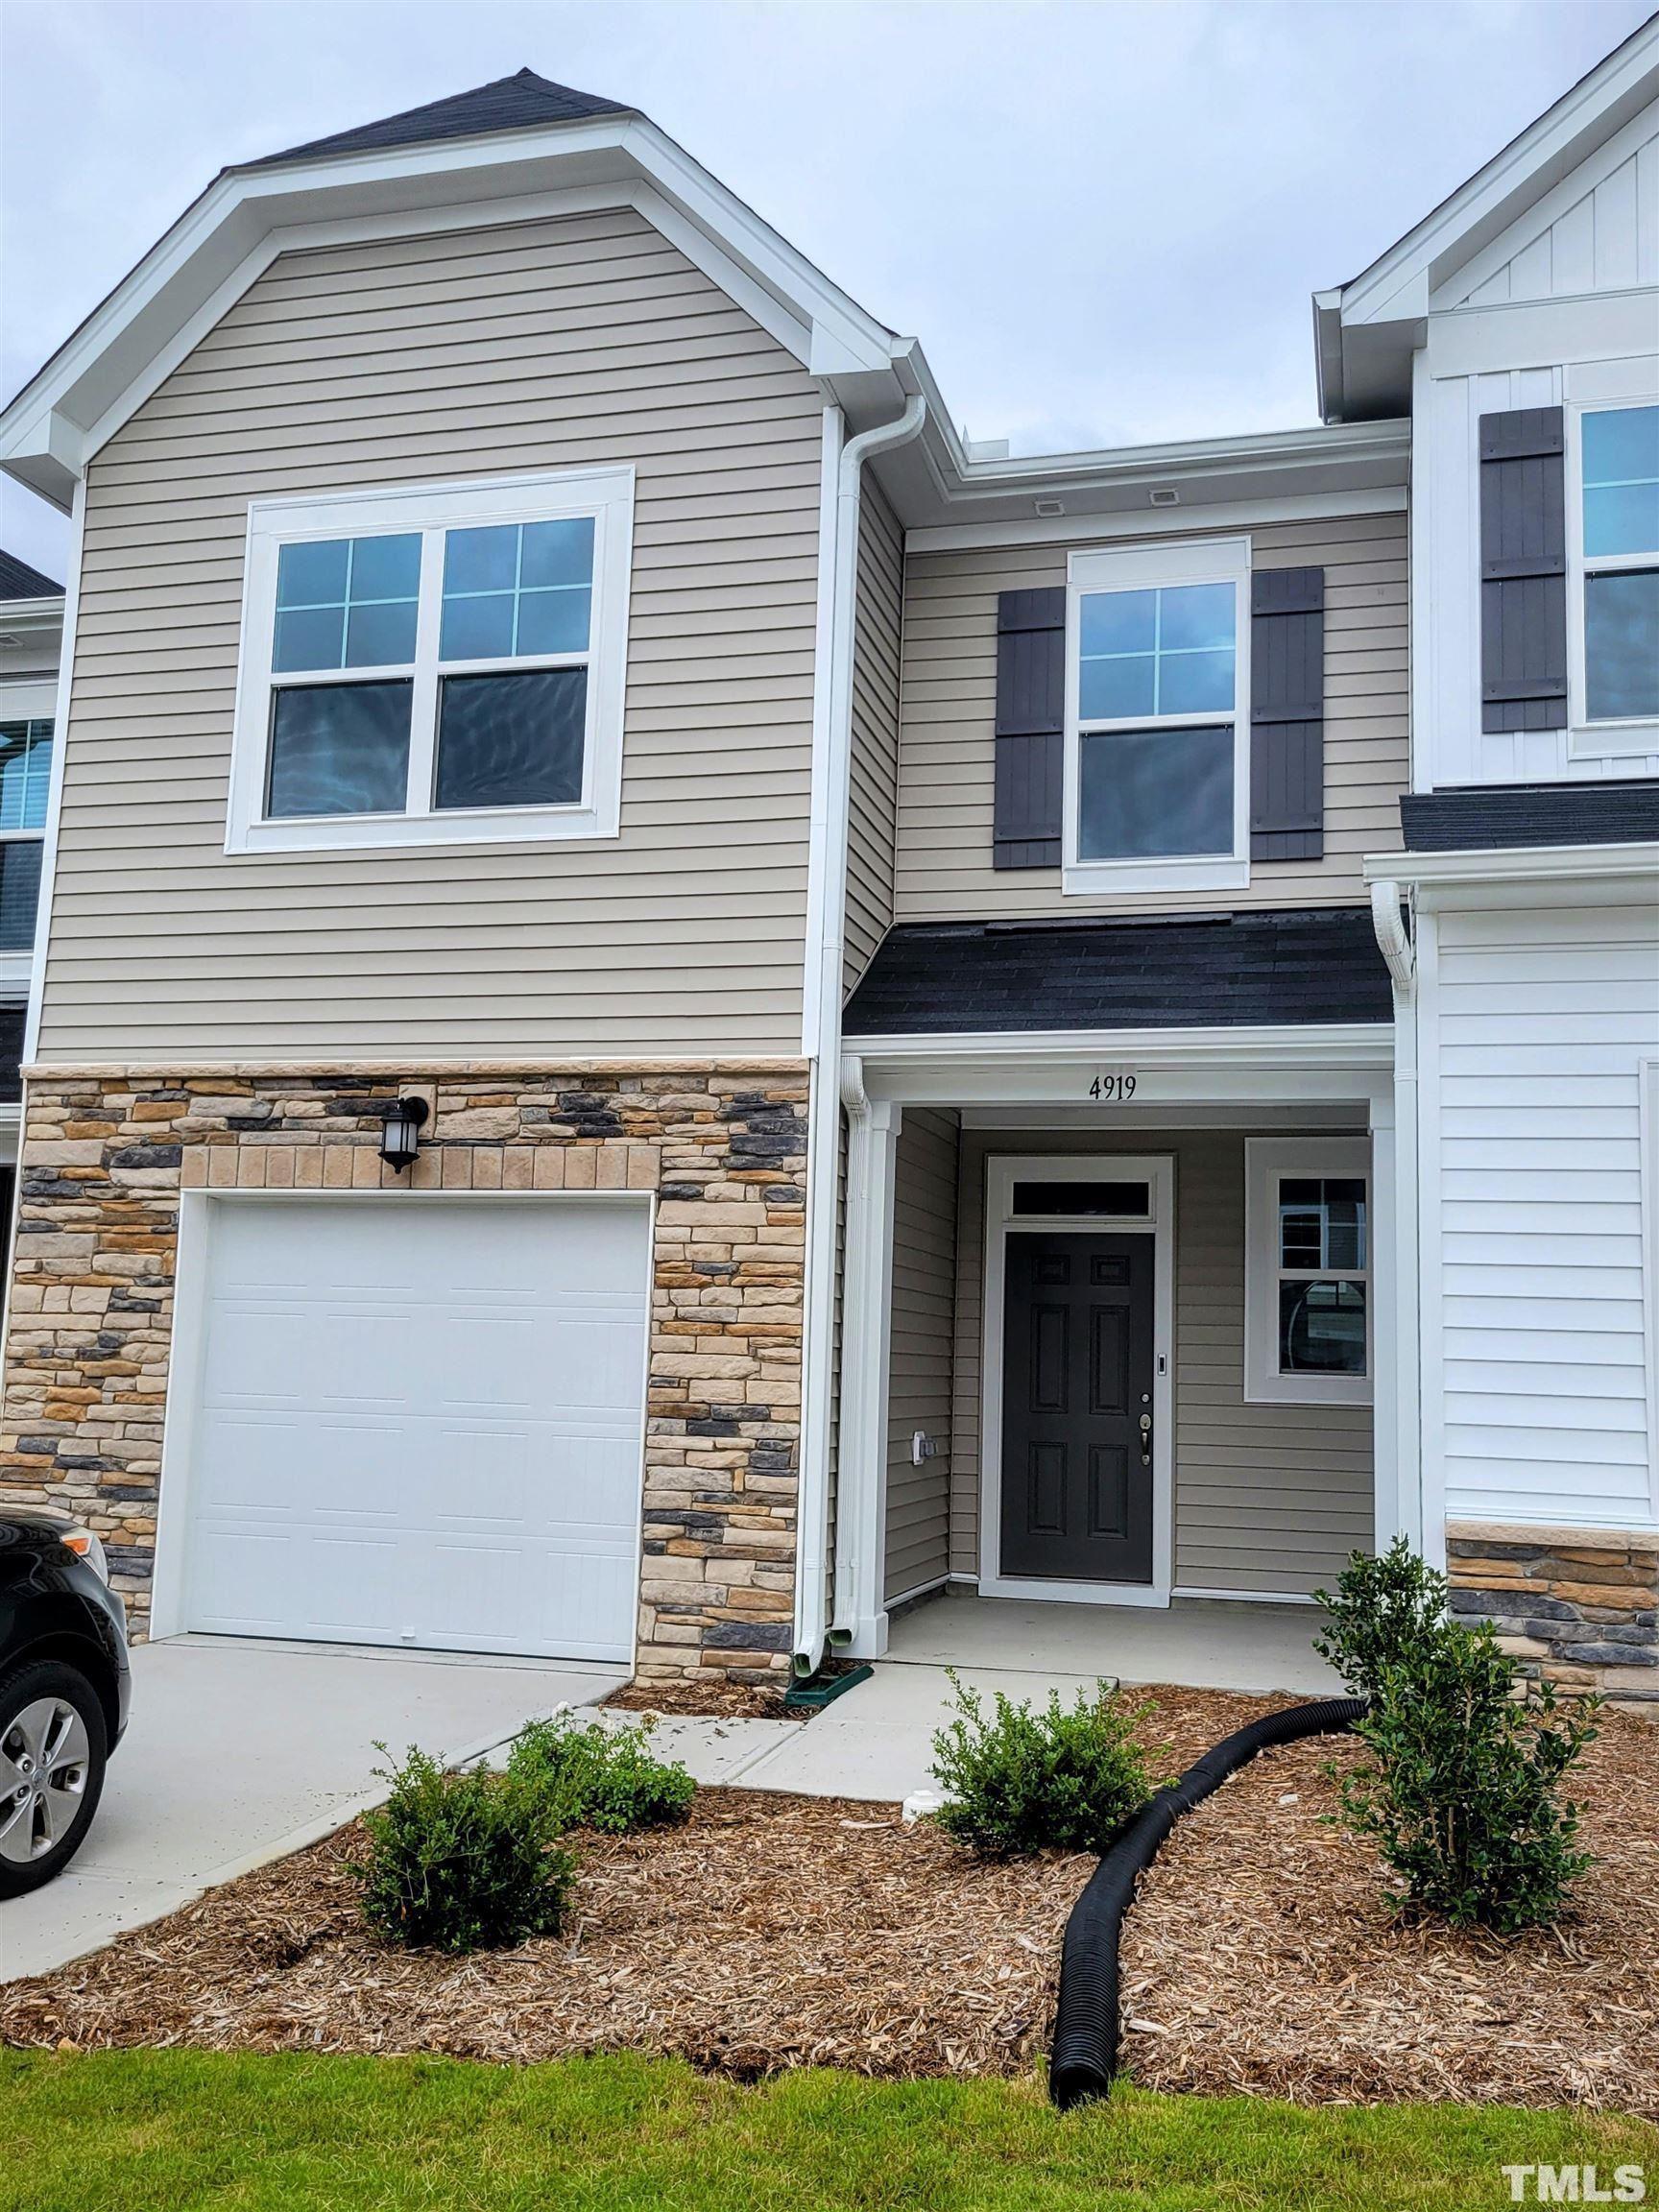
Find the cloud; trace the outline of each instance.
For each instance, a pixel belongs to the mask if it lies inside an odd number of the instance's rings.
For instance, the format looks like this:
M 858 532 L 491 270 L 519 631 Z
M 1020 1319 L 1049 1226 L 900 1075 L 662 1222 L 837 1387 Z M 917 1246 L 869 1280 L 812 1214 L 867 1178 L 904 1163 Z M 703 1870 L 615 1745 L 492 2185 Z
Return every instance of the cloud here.
M 0 381 L 9 395 L 28 378 L 225 163 L 251 158 L 522 67 L 639 106 L 881 320 L 921 338 L 957 420 L 1027 452 L 1262 430 L 1314 419 L 1309 292 L 1355 275 L 1638 25 L 1646 0 L 1355 6 L 1339 0 L 997 5 L 503 5 L 492 0 L 281 0 L 100 5 L 14 0 L 4 10 L 0 122 Z M 0 493 L 0 541 L 51 568 L 66 557 L 62 521 L 8 480 Z

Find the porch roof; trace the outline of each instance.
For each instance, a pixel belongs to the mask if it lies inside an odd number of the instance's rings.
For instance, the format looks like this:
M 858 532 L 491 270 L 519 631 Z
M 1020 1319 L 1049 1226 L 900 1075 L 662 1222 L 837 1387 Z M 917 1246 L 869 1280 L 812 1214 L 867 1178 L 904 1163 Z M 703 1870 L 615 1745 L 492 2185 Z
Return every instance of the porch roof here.
M 899 926 L 889 931 L 846 1006 L 845 1037 L 906 1036 L 1392 1022 L 1391 986 L 1366 907 L 1040 923 L 957 923 Z

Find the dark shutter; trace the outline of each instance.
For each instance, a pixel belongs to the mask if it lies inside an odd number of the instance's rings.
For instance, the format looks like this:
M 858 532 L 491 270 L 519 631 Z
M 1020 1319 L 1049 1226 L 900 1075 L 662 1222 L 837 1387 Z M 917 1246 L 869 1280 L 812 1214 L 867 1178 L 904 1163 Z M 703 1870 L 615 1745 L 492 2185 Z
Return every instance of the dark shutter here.
M 1323 856 L 1324 571 L 1318 568 L 1257 569 L 1252 576 L 1251 685 L 1251 859 L 1260 862 L 1317 859 Z
M 1064 587 L 1006 591 L 998 595 L 994 838 L 994 866 L 998 869 L 1057 867 L 1061 864 L 1066 597 Z
M 1487 414 L 1479 420 L 1482 722 L 1484 733 L 1559 729 L 1567 725 L 1567 647 L 1564 423 L 1561 407 Z

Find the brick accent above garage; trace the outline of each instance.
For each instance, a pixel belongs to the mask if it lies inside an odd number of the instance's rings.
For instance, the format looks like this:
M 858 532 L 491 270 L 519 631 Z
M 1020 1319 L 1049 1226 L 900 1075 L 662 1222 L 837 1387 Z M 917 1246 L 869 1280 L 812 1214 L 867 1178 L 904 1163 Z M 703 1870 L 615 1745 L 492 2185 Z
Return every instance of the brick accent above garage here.
M 147 1616 L 171 1349 L 180 1190 L 640 1190 L 656 1194 L 638 1648 L 640 1677 L 775 1677 L 787 1671 L 792 1636 L 805 1235 L 807 1072 L 804 1064 L 773 1060 L 653 1069 L 614 1062 L 396 1071 L 381 1065 L 301 1072 L 253 1068 L 34 1070 L 28 1081 L 0 1461 L 0 1495 L 78 1514 L 102 1534 L 136 1623 Z M 415 1166 L 400 1177 L 377 1158 L 385 1101 L 413 1090 L 432 1107 Z

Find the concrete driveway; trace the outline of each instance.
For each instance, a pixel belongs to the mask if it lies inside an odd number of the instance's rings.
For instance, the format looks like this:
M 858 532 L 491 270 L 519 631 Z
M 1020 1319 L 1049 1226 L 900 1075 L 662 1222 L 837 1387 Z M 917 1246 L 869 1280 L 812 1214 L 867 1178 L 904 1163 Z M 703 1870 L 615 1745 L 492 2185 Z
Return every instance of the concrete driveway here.
M 382 1793 L 372 1770 L 384 1763 L 374 1743 L 382 1739 L 397 1756 L 412 1743 L 449 1762 L 482 1754 L 561 1702 L 579 1704 L 601 1697 L 628 1677 L 624 1670 L 583 1665 L 185 1636 L 135 1648 L 131 1726 L 110 1766 L 101 1807 L 86 1841 L 69 1870 L 36 1893 L 0 1905 L 0 1980 L 46 1971 L 180 1907 L 204 1890 L 323 1837 Z

